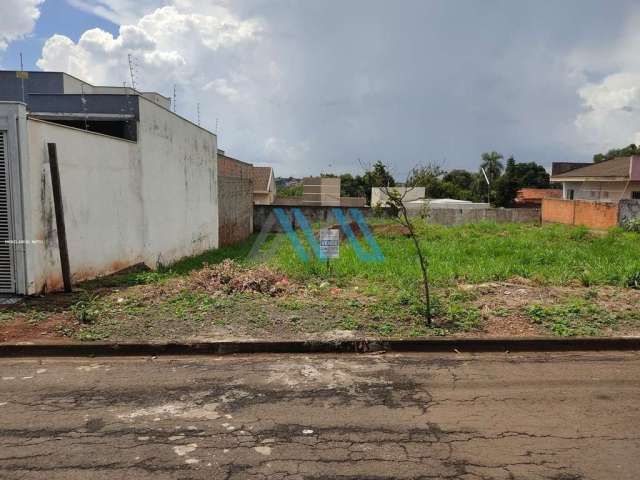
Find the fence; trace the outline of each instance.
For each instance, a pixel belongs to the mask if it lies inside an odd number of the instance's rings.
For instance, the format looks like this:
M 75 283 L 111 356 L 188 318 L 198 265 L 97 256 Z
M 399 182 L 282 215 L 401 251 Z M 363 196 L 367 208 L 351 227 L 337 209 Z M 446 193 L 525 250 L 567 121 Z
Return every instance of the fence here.
M 253 204 L 252 200 L 253 184 L 250 178 L 246 178 L 223 176 L 218 176 L 219 224 L 219 246 L 229 245 L 245 239 L 253 232 Z
M 589 228 L 598 229 L 605 229 L 619 225 L 621 226 L 632 218 L 640 218 L 640 200 L 625 199 L 617 203 L 609 202 L 596 202 L 581 200 L 568 200 L 545 198 L 542 205 L 542 223 L 559 223 L 573 225 L 583 225 Z
M 540 210 L 527 208 L 508 209 L 500 208 L 472 209 L 456 208 L 434 208 L 429 211 L 428 222 L 449 226 L 470 223 L 492 222 L 497 223 L 540 223 Z M 293 206 L 263 205 L 254 205 L 254 229 L 257 231 L 261 230 L 266 221 L 273 213 L 273 208 L 282 208 L 289 217 L 293 225 L 297 227 L 291 210 Z M 325 222 L 335 222 L 332 211 L 336 207 L 314 206 L 300 206 L 299 208 L 309 223 Z M 374 216 L 374 209 L 367 207 L 355 207 L 365 218 Z M 417 209 L 410 211 L 411 215 L 418 215 L 421 211 Z M 274 231 L 281 231 L 277 224 L 272 227 Z M 344 214 L 348 214 L 348 208 L 341 208 Z M 383 209 L 383 215 L 387 215 L 387 210 Z

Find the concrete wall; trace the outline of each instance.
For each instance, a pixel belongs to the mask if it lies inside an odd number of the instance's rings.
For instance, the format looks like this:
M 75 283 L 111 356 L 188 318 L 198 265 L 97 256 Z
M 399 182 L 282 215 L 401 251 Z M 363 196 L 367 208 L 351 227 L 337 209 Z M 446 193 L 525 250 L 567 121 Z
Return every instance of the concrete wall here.
M 25 194 L 30 204 L 25 210 L 25 238 L 43 241 L 29 250 L 27 257 L 28 293 L 56 290 L 62 286 L 46 143 L 57 143 L 71 269 L 74 282 L 114 272 L 142 261 L 153 268 L 218 246 L 218 204 L 216 152 L 216 139 L 214 135 L 186 121 L 148 100 L 141 99 L 139 137 L 137 143 L 31 119 L 27 121 L 28 151 L 22 160 L 27 170 Z
M 246 239 L 253 231 L 253 202 L 252 197 L 253 187 L 253 183 L 250 177 L 249 178 L 218 176 L 219 220 L 219 246 L 229 245 Z
M 590 228 L 599 229 L 606 229 L 618 225 L 618 204 L 614 203 L 596 202 L 577 200 L 569 200 L 545 198 L 542 204 L 542 219 L 543 223 L 560 223 L 572 225 L 583 225 Z
M 495 223 L 540 223 L 540 210 L 536 208 L 519 208 L 515 209 L 501 208 L 467 209 L 469 208 L 433 208 L 428 211 L 428 221 L 432 223 L 450 226 L 463 224 L 488 222 Z
M 276 197 L 273 202 L 273 206 L 303 206 L 301 205 L 309 206 L 304 200 L 302 196 L 282 197 Z M 364 207 L 366 203 L 366 197 L 340 197 L 339 206 L 346 207 Z
M 640 200 L 632 200 L 628 199 L 620 201 L 619 205 L 619 209 L 618 220 L 620 226 L 624 226 L 627 222 L 631 220 L 640 218 Z
M 192 255 L 218 247 L 217 141 L 214 134 L 139 96 L 140 100 L 139 146 L 142 153 L 142 172 L 143 199 L 145 206 L 145 256 L 151 267 L 173 262 L 185 256 Z
M 435 209 L 429 212 L 428 222 L 449 226 L 470 223 L 490 222 L 503 223 L 540 223 L 540 211 L 536 209 L 521 208 L 517 209 L 499 209 L 470 210 L 462 209 Z M 310 224 L 318 222 L 327 222 L 336 223 L 332 211 L 334 207 L 320 206 L 302 206 L 296 208 L 300 209 Z M 273 205 L 254 205 L 254 230 L 259 231 L 277 206 Z M 367 207 L 357 208 L 365 218 L 374 216 L 374 209 Z M 296 226 L 293 218 L 292 207 L 282 207 L 287 213 L 292 223 Z M 277 223 L 271 230 L 277 232 L 283 231 Z M 348 208 L 342 206 L 341 210 L 349 219 Z

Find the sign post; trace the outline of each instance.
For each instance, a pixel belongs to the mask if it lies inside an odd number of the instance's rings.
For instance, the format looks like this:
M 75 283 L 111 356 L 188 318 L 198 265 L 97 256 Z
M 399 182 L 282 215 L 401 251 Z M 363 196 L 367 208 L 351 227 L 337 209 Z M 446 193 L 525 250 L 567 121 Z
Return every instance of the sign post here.
M 330 262 L 330 258 L 339 258 L 339 245 L 340 247 L 339 233 L 339 229 L 322 229 L 319 234 L 320 240 L 320 252 L 327 260 L 327 266 L 329 273 L 331 273 Z

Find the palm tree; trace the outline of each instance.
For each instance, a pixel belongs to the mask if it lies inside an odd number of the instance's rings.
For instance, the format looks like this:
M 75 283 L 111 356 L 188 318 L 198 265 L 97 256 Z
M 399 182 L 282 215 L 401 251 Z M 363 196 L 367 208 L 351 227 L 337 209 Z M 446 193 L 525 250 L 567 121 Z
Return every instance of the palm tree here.
M 481 154 L 482 161 L 481 166 L 485 171 L 488 177 L 491 184 L 492 184 L 499 178 L 502 173 L 504 167 L 502 162 L 503 156 L 495 151 L 490 152 L 486 152 Z

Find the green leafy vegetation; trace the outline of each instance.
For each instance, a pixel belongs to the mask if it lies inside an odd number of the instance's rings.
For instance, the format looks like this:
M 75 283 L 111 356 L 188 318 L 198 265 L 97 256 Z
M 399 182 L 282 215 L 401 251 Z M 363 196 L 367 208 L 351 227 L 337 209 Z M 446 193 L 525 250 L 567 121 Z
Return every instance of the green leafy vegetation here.
M 526 312 L 534 322 L 542 325 L 555 335 L 562 336 L 593 336 L 602 334 L 603 329 L 614 326 L 618 320 L 617 316 L 606 311 L 601 307 L 584 299 L 574 298 L 564 304 L 548 306 L 537 304 L 530 305 L 525 308 Z

